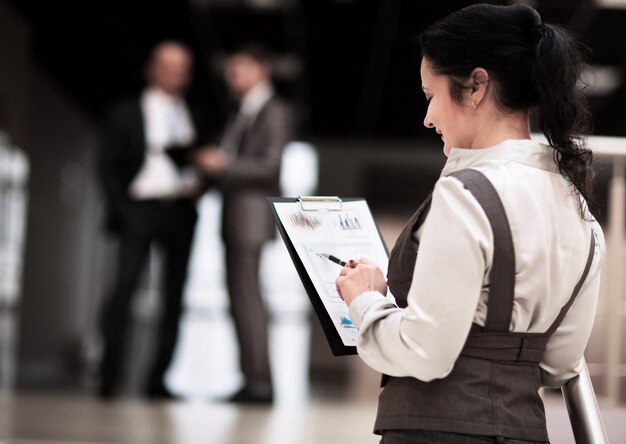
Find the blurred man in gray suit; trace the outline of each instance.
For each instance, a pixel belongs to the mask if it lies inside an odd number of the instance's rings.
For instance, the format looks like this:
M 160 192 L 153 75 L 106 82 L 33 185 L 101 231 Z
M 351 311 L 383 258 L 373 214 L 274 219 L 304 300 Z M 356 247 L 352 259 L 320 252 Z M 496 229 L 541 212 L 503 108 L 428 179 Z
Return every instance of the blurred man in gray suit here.
M 291 140 L 294 124 L 290 108 L 275 95 L 271 82 L 272 73 L 269 54 L 263 47 L 246 46 L 230 54 L 225 63 L 224 77 L 230 93 L 238 105 L 228 120 L 219 147 L 204 151 L 197 156 L 197 163 L 209 176 L 215 179 L 223 194 L 223 211 L 222 230 L 225 243 L 227 276 L 231 305 L 240 347 L 241 366 L 245 381 L 244 387 L 229 400 L 234 402 L 253 403 L 272 403 L 273 397 L 268 352 L 268 315 L 260 293 L 258 273 L 262 244 L 275 236 L 275 225 L 266 197 L 279 195 L 279 172 L 283 148 Z

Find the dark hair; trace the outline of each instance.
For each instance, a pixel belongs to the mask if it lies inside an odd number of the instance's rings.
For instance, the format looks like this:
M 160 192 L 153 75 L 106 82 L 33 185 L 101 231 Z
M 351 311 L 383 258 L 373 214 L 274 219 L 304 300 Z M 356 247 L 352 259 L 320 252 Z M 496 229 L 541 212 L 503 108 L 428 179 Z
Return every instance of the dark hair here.
M 247 56 L 251 58 L 258 63 L 262 65 L 271 66 L 272 64 L 272 54 L 268 47 L 260 43 L 256 42 L 247 42 L 237 47 L 229 53 L 229 56 L 238 55 L 243 55 Z
M 499 6 L 484 4 L 476 4 L 457 11 L 431 26 L 420 35 L 419 41 L 423 57 L 427 58 L 436 73 L 450 76 L 451 95 L 457 102 L 461 102 L 465 85 L 473 70 L 478 67 L 486 69 L 493 81 L 496 102 L 502 109 L 517 110 L 529 110 L 536 114 L 538 125 L 554 150 L 554 156 L 561 174 L 569 180 L 591 207 L 593 183 L 592 153 L 587 147 L 583 135 L 591 131 L 591 118 L 586 99 L 578 83 L 586 66 L 581 47 L 566 30 L 556 25 L 543 23 L 537 11 L 526 5 Z M 586 216 L 581 202 L 581 215 Z

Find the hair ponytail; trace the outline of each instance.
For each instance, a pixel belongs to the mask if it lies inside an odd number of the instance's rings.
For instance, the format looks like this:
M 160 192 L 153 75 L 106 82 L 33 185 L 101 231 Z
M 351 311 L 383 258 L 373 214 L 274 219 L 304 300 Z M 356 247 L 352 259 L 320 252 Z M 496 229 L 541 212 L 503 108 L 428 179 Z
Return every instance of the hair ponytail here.
M 519 4 L 507 6 L 484 4 L 475 4 L 455 12 L 430 27 L 420 35 L 420 44 L 423 56 L 427 58 L 436 72 L 451 77 L 451 97 L 460 102 L 464 82 L 475 68 L 481 67 L 487 70 L 495 83 L 495 98 L 498 105 L 504 109 L 513 110 L 529 110 L 537 115 L 539 127 L 554 150 L 554 157 L 560 172 L 587 202 L 588 207 L 592 207 L 592 182 L 593 178 L 592 153 L 587 147 L 583 136 L 590 131 L 591 117 L 579 84 L 585 65 L 581 49 L 566 31 L 555 25 L 543 24 L 537 11 L 527 5 Z M 580 212 L 584 219 L 587 214 L 585 205 L 581 201 Z
M 537 124 L 554 150 L 554 156 L 562 175 L 569 179 L 576 189 L 591 207 L 593 196 L 593 183 L 592 152 L 586 145 L 584 134 L 591 131 L 591 118 L 586 99 L 580 87 L 581 75 L 586 65 L 581 52 L 571 36 L 563 29 L 555 25 L 538 24 L 533 31 L 536 39 L 536 58 L 531 77 L 532 84 L 537 93 L 538 101 L 537 107 L 538 115 Z

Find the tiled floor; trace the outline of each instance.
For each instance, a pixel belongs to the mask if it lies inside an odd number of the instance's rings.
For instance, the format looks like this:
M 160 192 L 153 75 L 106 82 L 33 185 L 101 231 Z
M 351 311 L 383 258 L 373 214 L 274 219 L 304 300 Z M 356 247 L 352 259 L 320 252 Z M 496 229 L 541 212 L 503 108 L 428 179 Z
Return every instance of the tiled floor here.
M 186 402 L 148 403 L 132 399 L 107 403 L 100 402 L 86 395 L 52 394 L 24 394 L 0 399 L 0 444 L 201 444 L 373 444 L 379 441 L 371 432 L 376 406 L 375 400 L 345 401 L 319 400 L 296 404 L 280 404 L 273 407 L 238 407 L 227 404 L 203 402 Z M 567 414 L 560 397 L 549 396 L 546 403 L 549 428 L 553 444 L 574 443 Z M 626 408 L 604 408 L 603 416 L 611 444 L 626 443 Z

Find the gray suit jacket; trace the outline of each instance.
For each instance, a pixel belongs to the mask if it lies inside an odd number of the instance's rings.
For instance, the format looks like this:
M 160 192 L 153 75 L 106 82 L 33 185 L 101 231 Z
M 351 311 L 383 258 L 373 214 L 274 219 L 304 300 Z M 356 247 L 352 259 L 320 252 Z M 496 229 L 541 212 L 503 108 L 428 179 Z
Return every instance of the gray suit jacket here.
M 223 209 L 222 234 L 227 244 L 243 247 L 259 247 L 263 242 L 275 237 L 275 223 L 266 196 L 280 196 L 279 177 L 282 150 L 292 138 L 294 130 L 294 121 L 291 109 L 286 103 L 277 97 L 273 97 L 262 108 L 251 127 L 247 131 L 241 144 L 236 160 L 228 166 L 218 179 L 224 198 Z

